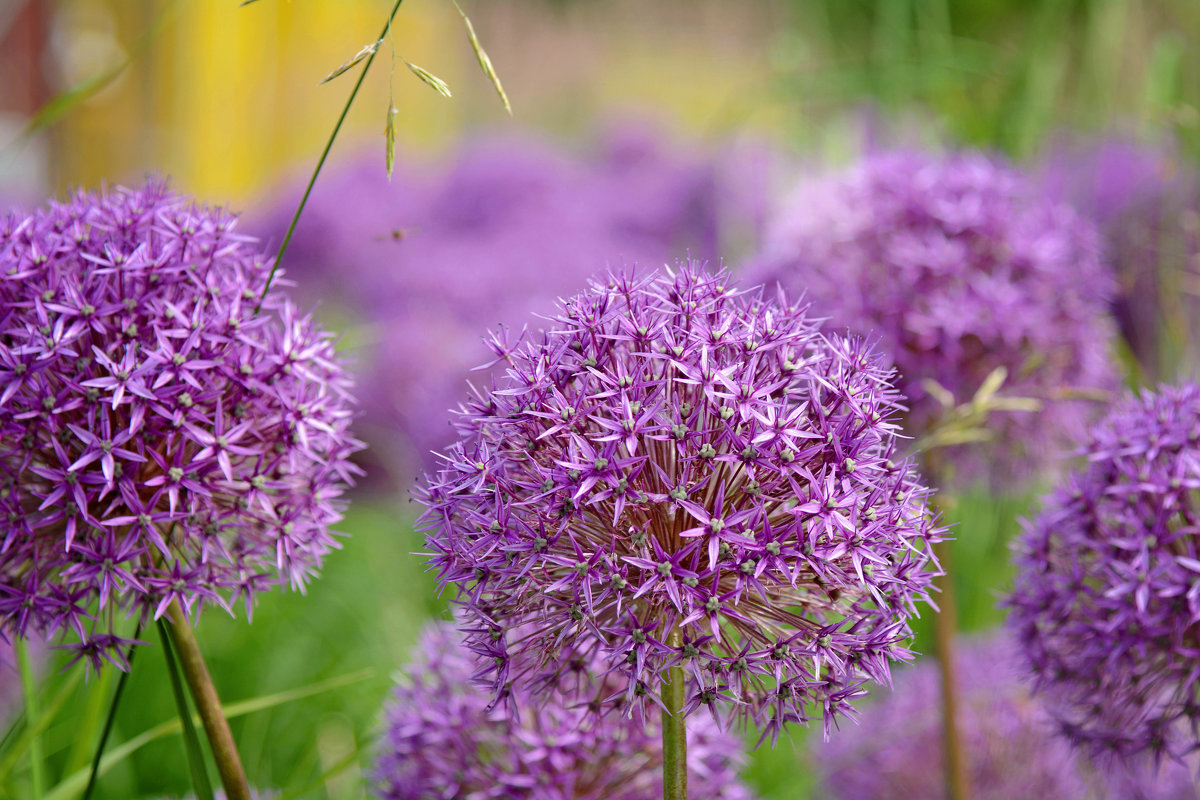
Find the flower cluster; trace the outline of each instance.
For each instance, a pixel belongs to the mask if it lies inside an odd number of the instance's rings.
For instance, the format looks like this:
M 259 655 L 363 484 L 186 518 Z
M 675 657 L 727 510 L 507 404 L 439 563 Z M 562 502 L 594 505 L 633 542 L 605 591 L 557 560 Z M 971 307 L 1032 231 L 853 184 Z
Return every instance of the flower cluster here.
M 1089 796 L 1086 770 L 1075 763 L 1069 745 L 1054 736 L 1048 715 L 1032 700 L 1013 659 L 1013 642 L 1005 635 L 964 642 L 955 650 L 958 681 L 960 742 L 966 759 L 972 797 L 982 800 L 1010 800 L 1014 798 L 1053 798 L 1080 800 Z M 893 694 L 866 707 L 856 726 L 849 726 L 827 743 L 812 746 L 810 760 L 821 776 L 822 785 L 835 800 L 875 800 L 882 797 L 945 798 L 942 746 L 940 675 L 935 661 L 924 660 L 896 674 Z
M 78 658 L 122 664 L 116 612 L 156 618 L 176 599 L 189 611 L 242 597 L 249 613 L 254 593 L 284 580 L 302 588 L 334 543 L 329 527 L 341 517 L 339 496 L 355 471 L 347 460 L 358 444 L 346 434 L 351 415 L 347 378 L 327 336 L 277 292 L 268 292 L 258 309 L 271 263 L 251 239 L 236 233 L 234 216 L 192 204 L 153 180 L 144 187 L 78 195 L 27 216 L 12 213 L 0 225 L 0 628 L 18 636 L 66 631 Z
M 1064 143 L 1052 152 L 1043 169 L 1042 185 L 1053 196 L 1064 198 L 1097 224 L 1104 238 L 1105 260 L 1115 273 L 1117 286 L 1112 308 L 1120 330 L 1143 372 L 1151 380 L 1173 371 L 1163 347 L 1163 338 L 1173 339 L 1172 349 L 1190 354 L 1190 367 L 1196 367 L 1197 343 L 1186 322 L 1200 312 L 1200 308 L 1177 288 L 1200 275 L 1200 175 L 1173 146 L 1144 144 L 1129 137 L 1112 137 L 1088 143 Z
M 472 800 L 501 797 L 516 800 L 653 800 L 662 796 L 660 710 L 651 708 L 645 721 L 616 714 L 597 714 L 589 707 L 594 697 L 621 691 L 615 676 L 603 676 L 603 665 L 593 662 L 578 665 L 574 687 L 555 703 L 534 709 L 518 720 L 490 707 L 487 692 L 471 682 L 478 666 L 451 623 L 433 623 L 424 632 L 411 665 L 393 693 L 374 772 L 375 795 L 383 800 L 417 800 L 434 797 L 451 797 Z M 696 796 L 724 800 L 750 800 L 750 793 L 737 777 L 743 746 L 734 734 L 722 732 L 711 719 L 700 719 L 687 730 L 689 787 Z
M 547 144 L 527 139 L 485 139 L 463 147 L 442 172 L 420 171 L 402 164 L 389 184 L 374 155 L 323 176 L 287 250 L 287 268 L 305 297 L 320 297 L 329 311 L 347 313 L 359 327 L 348 338 L 363 344 L 357 352 L 364 414 L 357 429 L 371 444 L 371 454 L 403 486 L 419 466 L 436 464 L 429 452 L 447 446 L 454 438 L 448 410 L 457 404 L 472 369 L 488 358 L 480 331 L 499 324 L 520 327 L 533 313 L 551 306 L 558 297 L 582 290 L 597 269 L 631 263 L 659 264 L 687 250 L 702 258 L 717 258 L 718 244 L 732 237 L 758 193 L 734 191 L 763 169 L 746 169 L 734 176 L 722 168 L 728 160 L 702 156 L 634 131 L 621 131 L 586 158 L 572 157 Z M 277 214 L 256 224 L 275 238 L 281 236 L 297 203 L 292 193 L 283 194 Z
M 862 693 L 865 680 L 889 681 L 889 660 L 908 657 L 909 621 L 936 571 L 928 546 L 945 534 L 927 510 L 927 491 L 908 462 L 895 460 L 897 395 L 884 368 L 860 341 L 822 335 L 802 307 L 734 288 L 725 272 L 710 274 L 691 262 L 677 270 L 636 279 L 624 272 L 564 302 L 545 330 L 517 343 L 492 342 L 508 372 L 463 409 L 462 436 L 417 493 L 441 586 L 456 585 L 464 606 L 466 641 L 490 666 L 497 691 L 553 686 L 579 658 L 592 659 L 628 681 L 619 701 L 643 708 L 645 695 L 658 693 L 667 670 L 680 665 L 687 675 L 687 711 L 731 707 L 739 722 L 760 722 L 772 736 L 788 721 L 805 722 L 813 702 L 827 725 Z
M 1095 428 L 1085 448 L 1089 463 L 1045 499 L 1039 517 L 1026 525 L 1016 547 L 1017 577 L 1012 595 L 1010 620 L 1040 691 L 1064 734 L 1097 755 L 1129 758 L 1142 754 L 1181 756 L 1197 747 L 1200 708 L 1200 508 L 1200 387 L 1189 385 L 1146 392 L 1119 405 Z
M 847 173 L 804 185 L 777 219 L 750 277 L 806 294 L 836 326 L 878 336 L 900 372 L 900 389 L 912 402 L 905 430 L 920 434 L 936 423 L 944 412 L 943 399 L 968 402 L 998 366 L 1008 371 L 1003 394 L 1039 400 L 1044 406 L 1038 413 L 1010 413 L 993 420 L 993 446 L 958 448 L 949 463 L 959 468 L 958 480 L 988 478 L 997 483 L 1019 483 L 1079 430 L 1085 408 L 1062 399 L 1074 390 L 1110 389 L 1116 381 L 1109 359 L 1110 325 L 1106 315 L 1112 277 L 1100 264 L 1098 238 L 1093 228 L 1066 206 L 1042 201 L 1034 184 L 994 160 L 967 153 L 938 158 L 912 151 L 873 155 Z

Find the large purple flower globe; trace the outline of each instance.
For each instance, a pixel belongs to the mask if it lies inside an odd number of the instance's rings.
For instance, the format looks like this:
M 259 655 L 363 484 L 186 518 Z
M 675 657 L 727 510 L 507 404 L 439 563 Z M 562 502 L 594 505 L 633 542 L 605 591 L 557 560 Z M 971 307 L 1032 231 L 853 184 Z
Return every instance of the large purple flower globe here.
M 1044 500 L 1042 510 L 1025 528 L 1016 545 L 1017 576 L 1010 603 L 1010 621 L 1043 699 L 1065 735 L 1098 756 L 1183 755 L 1200 745 L 1200 484 L 1200 386 L 1186 385 L 1142 393 L 1121 403 L 1094 429 L 1084 449 L 1089 462 Z
M 1050 718 L 1031 697 L 1013 654 L 1013 643 L 1009 636 L 1001 635 L 963 642 L 956 654 L 960 704 L 958 721 L 972 797 L 978 800 L 1013 800 L 1017 798 L 1056 798 L 1060 800 L 1083 800 L 1091 797 L 1086 764 L 1075 760 L 1068 744 L 1055 736 Z M 925 660 L 896 673 L 893 692 L 865 707 L 856 725 L 847 726 L 827 743 L 812 745 L 809 756 L 829 797 L 838 800 L 873 800 L 889 797 L 935 800 L 945 797 L 945 776 L 941 768 L 942 740 L 940 677 L 937 662 Z
M 1089 406 L 1073 397 L 1113 388 L 1117 382 L 1109 355 L 1113 328 L 1106 314 L 1114 280 L 1100 263 L 1097 231 L 1064 204 L 1044 201 L 1033 183 L 995 160 L 971 152 L 937 157 L 910 151 L 872 155 L 847 172 L 804 184 L 779 215 L 750 277 L 806 295 L 834 326 L 880 338 L 880 348 L 894 358 L 901 390 L 911 401 L 904 429 L 915 436 L 927 431 L 944 415 L 943 398 L 959 404 L 970 401 L 997 367 L 1007 370 L 1002 393 L 1041 402 L 1040 411 L 995 413 L 989 421 L 992 444 L 955 447 L 944 463 L 957 472 L 937 477 L 960 484 L 982 479 L 1001 485 L 1025 483 L 1081 429 Z
M 346 432 L 352 415 L 346 376 L 328 337 L 275 290 L 263 295 L 271 260 L 252 239 L 235 233 L 236 218 L 223 211 L 197 206 L 153 181 L 141 188 L 79 194 L 26 216 L 11 213 L 0 229 L 0 628 L 19 637 L 64 632 L 79 658 L 121 660 L 120 616 L 158 617 L 174 599 L 194 613 L 202 605 L 244 600 L 248 611 L 257 592 L 280 581 L 303 587 L 335 542 L 329 527 L 341 517 L 339 497 L 354 471 L 347 458 L 358 445 Z
M 491 707 L 489 693 L 471 681 L 479 666 L 451 623 L 434 623 L 425 630 L 410 665 L 391 696 L 374 770 L 375 796 L 385 800 L 419 800 L 448 797 L 476 800 L 507 798 L 514 800 L 655 800 L 662 797 L 662 745 L 659 709 L 650 709 L 645 720 L 616 713 L 597 715 L 588 707 L 595 696 L 620 691 L 620 678 L 604 675 L 603 665 L 595 662 L 578 664 L 571 687 L 558 702 L 535 707 L 517 719 Z M 749 800 L 751 794 L 736 774 L 743 759 L 742 744 L 734 734 L 721 731 L 712 719 L 703 718 L 688 729 L 688 767 L 692 794 L 716 800 Z
M 445 467 L 427 479 L 417 495 L 426 508 L 421 520 L 441 583 L 459 589 L 469 646 L 488 661 L 496 689 L 528 692 L 552 686 L 581 658 L 591 659 L 625 681 L 621 696 L 601 699 L 645 708 L 647 695 L 659 695 L 667 670 L 681 665 L 687 677 L 687 713 L 705 705 L 718 714 L 728 707 L 739 721 L 761 723 L 772 734 L 788 721 L 806 722 L 814 707 L 827 724 L 864 691 L 865 680 L 888 681 L 890 659 L 908 657 L 909 623 L 937 571 L 929 545 L 944 535 L 927 508 L 928 492 L 908 462 L 895 460 L 897 395 L 889 373 L 858 340 L 824 336 L 800 306 L 735 288 L 727 274 L 684 263 L 677 271 L 636 278 L 624 272 L 564 302 L 544 330 L 519 343 L 493 342 L 508 372 L 466 406 L 460 420 L 462 439 L 444 454 Z

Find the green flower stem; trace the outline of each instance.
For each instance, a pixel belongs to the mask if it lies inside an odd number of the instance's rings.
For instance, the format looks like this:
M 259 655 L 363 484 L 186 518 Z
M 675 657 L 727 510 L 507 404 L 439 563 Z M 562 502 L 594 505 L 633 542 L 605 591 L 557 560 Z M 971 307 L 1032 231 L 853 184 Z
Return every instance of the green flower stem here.
M 305 191 L 282 241 L 258 302 L 256 310 L 260 309 L 290 242 L 303 210 L 334 143 L 379 50 L 378 45 L 367 59 L 328 140 L 315 168 Z M 392 22 L 400 7 L 403 0 L 396 0 L 377 41 L 381 41 L 390 31 Z
M 179 668 L 174 652 L 171 635 L 163 619 L 158 619 L 156 623 L 160 636 L 165 661 L 179 720 L 181 724 L 184 747 L 196 800 L 215 800 L 202 747 L 195 728 Z
M 939 668 L 942 702 L 942 728 L 946 790 L 949 800 L 969 800 L 970 793 L 966 762 L 959 734 L 958 717 L 958 696 L 956 674 L 954 662 L 954 641 L 957 630 L 956 598 L 950 573 L 950 542 L 944 541 L 934 544 L 934 552 L 946 574 L 936 579 L 935 584 L 940 590 L 940 612 L 934 616 L 936 652 Z
M 940 541 L 933 544 L 933 554 L 940 565 L 943 574 L 934 580 L 934 586 L 939 592 L 940 612 L 934 615 L 934 632 L 936 655 L 938 660 L 942 703 L 942 736 L 944 778 L 947 800 L 970 800 L 970 785 L 958 721 L 959 702 L 957 675 L 954 662 L 954 643 L 957 632 L 957 600 L 953 585 L 950 541 Z M 921 455 L 926 474 L 935 485 L 942 486 L 947 475 L 941 447 L 934 445 L 923 451 Z M 953 497 L 943 497 L 942 505 L 953 504 Z
M 26 644 L 20 636 L 13 636 L 13 646 L 18 663 L 24 702 L 26 725 L 31 730 L 36 730 L 39 720 L 39 713 L 37 695 L 37 684 Z M 42 800 L 45 788 L 43 752 L 41 735 L 37 734 L 30 739 L 29 744 L 31 795 L 32 800 Z
M 247 779 L 235 745 L 229 724 L 221 707 L 220 701 L 191 627 L 179 602 L 175 598 L 168 607 L 169 629 L 186 680 L 209 742 L 228 800 L 251 800 Z
M 662 717 L 663 761 L 663 800 L 687 800 L 687 780 L 686 727 L 683 711 L 685 700 L 685 680 L 682 666 L 674 666 L 669 669 L 666 681 L 663 686 L 662 699 L 665 706 Z M 668 644 L 677 649 L 682 646 L 681 635 L 676 629 L 668 636 Z

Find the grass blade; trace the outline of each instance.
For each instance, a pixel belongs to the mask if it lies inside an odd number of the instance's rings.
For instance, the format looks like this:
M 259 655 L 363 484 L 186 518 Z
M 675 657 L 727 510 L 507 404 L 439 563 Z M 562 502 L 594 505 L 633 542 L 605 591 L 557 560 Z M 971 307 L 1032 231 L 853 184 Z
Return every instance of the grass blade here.
M 36 732 L 40 720 L 37 693 L 37 680 L 34 672 L 25 640 L 16 635 L 13 640 L 13 649 L 17 660 L 24 704 L 26 724 Z M 29 740 L 30 779 L 32 800 L 41 800 L 45 787 L 45 769 L 41 736 L 35 732 Z
M 106 716 L 105 722 L 90 765 L 86 787 L 82 796 L 82 800 L 90 800 L 98 778 L 101 758 L 115 722 L 116 713 L 132 668 L 137 645 L 131 645 L 126 656 L 127 671 L 121 671 L 115 691 Z M 133 637 L 135 640 L 140 636 L 141 628 L 140 620 Z
M 223 706 L 226 717 L 231 719 L 265 710 L 291 702 L 337 689 L 375 677 L 375 670 L 367 669 L 294 689 Z M 98 772 L 101 776 L 117 764 L 128 758 L 143 747 L 155 741 L 182 732 L 181 719 L 173 718 L 146 730 L 102 756 Z M 46 794 L 44 800 L 73 800 L 83 787 L 88 777 L 87 770 L 79 770 L 66 778 Z M 201 723 L 198 715 L 191 715 L 192 725 Z
M 16 139 L 5 147 L 6 152 L 9 148 L 19 148 L 33 135 L 54 124 L 74 109 L 110 85 L 139 58 L 147 52 L 180 0 L 164 4 L 147 29 L 138 38 L 123 61 L 57 94 L 36 110 Z
M 42 735 L 53 721 L 82 678 L 83 674 L 82 670 L 73 670 L 66 682 L 50 704 L 34 725 L 26 725 L 25 730 L 0 761 L 0 784 L 4 781 L 22 755 L 27 751 L 33 738 Z
M 357 748 L 352 752 L 348 754 L 323 772 L 312 781 L 298 790 L 285 791 L 277 800 L 298 800 L 312 796 L 314 792 L 332 778 L 337 776 L 357 762 L 360 752 Z

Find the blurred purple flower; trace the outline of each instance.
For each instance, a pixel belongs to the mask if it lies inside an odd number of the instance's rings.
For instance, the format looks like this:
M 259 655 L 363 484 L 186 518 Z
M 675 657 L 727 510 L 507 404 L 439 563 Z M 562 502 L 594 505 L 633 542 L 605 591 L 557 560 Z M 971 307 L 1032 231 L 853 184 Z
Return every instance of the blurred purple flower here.
M 1200 176 L 1172 146 L 1143 144 L 1131 137 L 1115 136 L 1087 143 L 1064 141 L 1052 149 L 1042 168 L 1042 182 L 1049 195 L 1069 202 L 1098 225 L 1105 243 L 1105 259 L 1116 274 L 1117 289 L 1112 306 L 1121 332 L 1149 381 L 1173 373 L 1174 365 L 1166 362 L 1170 349 L 1164 352 L 1162 338 L 1175 339 L 1171 348 L 1196 358 L 1196 342 L 1188 340 L 1191 321 L 1200 311 L 1194 299 L 1200 292 Z M 1193 371 L 1198 363 L 1187 364 Z
M 1066 736 L 1097 756 L 1182 756 L 1200 745 L 1200 547 L 1200 388 L 1189 384 L 1127 398 L 1096 427 L 1084 448 L 1089 463 L 1044 500 L 1039 517 L 1026 524 L 1016 547 L 1017 576 L 1009 604 L 1011 621 L 1039 691 Z
M 1049 798 L 1074 800 L 1092 796 L 1067 744 L 1054 736 L 1051 719 L 1032 701 L 1013 660 L 1013 642 L 1004 635 L 978 640 L 965 640 L 957 650 L 960 709 L 958 718 L 972 796 L 978 800 L 1013 800 L 1017 798 Z M 812 745 L 810 760 L 820 774 L 823 786 L 835 800 L 872 800 L 889 797 L 937 800 L 946 796 L 942 766 L 940 677 L 936 661 L 926 660 L 896 673 L 893 693 L 863 708 L 860 720 L 823 745 Z
M 599 715 L 591 707 L 598 696 L 621 693 L 620 680 L 595 660 L 577 663 L 570 686 L 558 702 L 539 704 L 521 695 L 515 701 L 529 709 L 519 720 L 490 707 L 487 690 L 472 683 L 478 665 L 450 622 L 427 626 L 406 673 L 392 694 L 374 771 L 375 795 L 383 800 L 419 800 L 423 798 L 448 797 L 475 800 L 506 798 L 513 800 L 653 800 L 662 796 L 662 742 L 658 708 L 650 709 L 645 721 L 616 713 Z M 722 732 L 711 719 L 701 719 L 688 728 L 689 789 L 695 796 L 723 800 L 749 800 L 751 795 L 736 773 L 743 760 L 742 744 L 734 734 Z
M 447 451 L 441 471 L 427 478 L 418 494 L 440 584 L 456 586 L 463 605 L 468 644 L 489 664 L 496 689 L 530 693 L 561 678 L 578 656 L 596 660 L 628 683 L 620 702 L 643 708 L 645 695 L 657 695 L 668 668 L 680 664 L 687 675 L 687 713 L 703 706 L 763 725 L 772 738 L 787 721 L 805 723 L 814 706 L 828 725 L 862 693 L 865 680 L 889 681 L 889 660 L 908 658 L 909 621 L 937 571 L 927 545 L 945 535 L 926 507 L 928 492 L 907 462 L 895 463 L 897 395 L 885 370 L 861 341 L 823 336 L 802 307 L 736 290 L 725 272 L 709 274 L 692 262 L 645 279 L 620 273 L 563 303 L 544 331 L 518 343 L 497 334 L 492 346 L 508 372 L 463 409 L 460 440 Z
M 1113 769 L 1105 773 L 1107 786 L 1103 794 L 1104 800 L 1196 800 L 1196 760 L 1194 756 L 1185 763 L 1166 761 L 1157 768 L 1151 765 L 1140 765 L 1134 768 L 1126 768 L 1115 764 Z
M 272 800 L 280 795 L 277 791 L 259 791 L 251 788 L 250 793 L 252 800 Z M 223 788 L 215 788 L 213 792 L 214 800 L 226 800 L 227 796 Z M 188 794 L 182 800 L 195 800 L 195 794 Z M 173 798 L 166 797 L 161 800 L 173 800 Z
M 943 411 L 925 382 L 934 380 L 960 403 L 969 401 L 996 367 L 1008 370 L 1002 394 L 1031 398 L 1045 403 L 1041 411 L 999 414 L 989 421 L 995 437 L 990 447 L 956 447 L 947 462 L 957 469 L 956 482 L 986 477 L 997 483 L 1024 483 L 1082 424 L 1086 409 L 1062 399 L 1066 389 L 1111 389 L 1117 380 L 1110 359 L 1111 326 L 1105 314 L 1112 280 L 1099 263 L 1096 231 L 1066 206 L 1043 201 L 1032 183 L 998 162 L 971 152 L 937 157 L 910 151 L 872 155 L 846 173 L 803 184 L 778 217 L 749 280 L 776 283 L 795 293 L 804 292 L 835 326 L 881 337 L 880 349 L 890 354 L 901 376 L 900 389 L 912 402 L 905 429 L 916 436 L 927 430 Z
M 590 159 L 573 158 L 549 145 L 529 139 L 498 138 L 467 145 L 444 171 L 418 174 L 401 166 L 390 184 L 373 156 L 322 179 L 301 221 L 287 257 L 287 270 L 308 297 L 321 297 L 356 321 L 363 320 L 361 362 L 364 417 L 359 429 L 402 484 L 417 466 L 433 467 L 431 453 L 453 440 L 449 410 L 456 405 L 472 369 L 489 357 L 479 334 L 484 326 L 521 326 L 536 310 L 548 308 L 560 296 L 582 290 L 595 270 L 632 263 L 660 264 L 689 250 L 700 257 L 715 258 L 726 220 L 738 214 L 725 203 L 725 189 L 751 181 L 761 169 L 747 168 L 737 175 L 718 172 L 716 160 L 684 152 L 640 130 L 616 131 Z M 296 204 L 289 193 L 273 217 L 257 225 L 280 237 Z
M 340 495 L 356 470 L 346 459 L 359 445 L 346 434 L 351 415 L 348 382 L 328 337 L 275 290 L 255 313 L 271 261 L 251 238 L 236 233 L 234 216 L 194 204 L 152 181 L 142 188 L 79 194 L 26 216 L 10 214 L 0 228 L 0 626 L 15 636 L 62 633 L 73 639 L 67 647 L 96 667 L 105 659 L 124 667 L 116 613 L 158 618 L 175 598 L 194 614 L 206 603 L 228 606 L 228 594 L 250 606 L 256 592 L 285 580 L 302 588 L 335 542 L 328 527 L 340 518 Z

